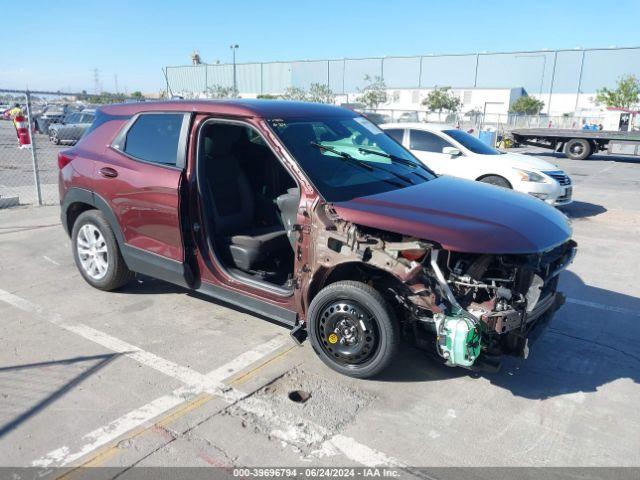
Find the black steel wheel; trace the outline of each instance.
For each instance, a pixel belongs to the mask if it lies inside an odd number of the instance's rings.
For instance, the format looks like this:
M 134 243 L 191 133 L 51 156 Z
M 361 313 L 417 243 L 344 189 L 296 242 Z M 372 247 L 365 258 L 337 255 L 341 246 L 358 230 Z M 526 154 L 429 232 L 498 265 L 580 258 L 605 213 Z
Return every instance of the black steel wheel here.
M 378 373 L 387 366 L 396 352 L 399 339 L 398 323 L 392 310 L 380 293 L 370 286 L 360 282 L 348 281 L 341 281 L 324 288 L 312 301 L 309 311 L 309 334 L 314 349 L 321 359 L 333 369 L 350 376 L 360 378 L 368 378 Z
M 376 320 L 369 311 L 357 302 L 350 299 L 339 299 L 327 302 L 316 325 L 317 330 L 316 335 L 321 339 L 321 347 L 326 355 L 333 356 L 336 362 L 344 366 L 364 364 L 374 355 L 379 339 L 379 333 Z

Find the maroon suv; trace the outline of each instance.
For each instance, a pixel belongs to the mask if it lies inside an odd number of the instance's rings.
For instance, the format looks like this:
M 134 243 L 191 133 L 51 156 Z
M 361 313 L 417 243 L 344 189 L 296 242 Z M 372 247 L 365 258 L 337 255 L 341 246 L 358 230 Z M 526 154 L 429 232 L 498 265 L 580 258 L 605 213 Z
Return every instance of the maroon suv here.
M 95 121 L 76 146 L 59 154 L 59 182 L 62 222 L 72 239 L 74 259 L 82 276 L 94 287 L 109 291 L 124 286 L 136 272 L 169 281 L 263 315 L 292 327 L 292 335 L 299 343 L 309 336 L 315 352 L 332 368 L 351 376 L 370 377 L 386 367 L 403 337 L 437 354 L 447 365 L 474 368 L 498 365 L 501 354 L 527 355 L 530 340 L 547 324 L 562 301 L 556 290 L 559 273 L 571 262 L 576 250 L 565 215 L 533 197 L 488 185 L 436 175 L 371 122 L 350 110 L 325 105 L 282 101 L 189 101 L 112 105 L 99 108 Z

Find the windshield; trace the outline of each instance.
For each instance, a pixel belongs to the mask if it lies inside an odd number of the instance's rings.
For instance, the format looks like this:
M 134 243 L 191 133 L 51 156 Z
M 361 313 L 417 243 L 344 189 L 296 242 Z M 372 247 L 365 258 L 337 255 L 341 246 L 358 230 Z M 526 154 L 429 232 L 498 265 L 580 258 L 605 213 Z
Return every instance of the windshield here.
M 442 132 L 451 137 L 469 150 L 474 153 L 485 155 L 500 155 L 502 152 L 484 143 L 477 138 L 461 130 L 453 129 L 449 130 L 445 130 Z
M 435 175 L 425 167 L 418 160 L 371 122 L 363 117 L 327 117 L 315 119 L 272 119 L 268 122 L 326 200 L 330 202 L 337 202 L 414 185 L 433 179 Z

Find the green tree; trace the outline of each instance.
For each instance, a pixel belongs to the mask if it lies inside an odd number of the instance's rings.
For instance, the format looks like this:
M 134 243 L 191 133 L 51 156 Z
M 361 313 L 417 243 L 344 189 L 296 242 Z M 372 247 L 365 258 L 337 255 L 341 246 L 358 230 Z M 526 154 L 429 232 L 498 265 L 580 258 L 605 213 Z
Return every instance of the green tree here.
M 450 87 L 436 87 L 433 91 L 432 90 L 422 102 L 431 112 L 438 112 L 439 119 L 443 111 L 450 112 L 457 112 L 462 105 L 461 99 L 454 94 Z
M 365 74 L 364 81 L 368 83 L 361 89 L 357 90 L 361 93 L 356 99 L 356 101 L 361 103 L 371 109 L 376 109 L 381 104 L 388 102 L 388 95 L 386 89 L 386 85 L 382 77 L 378 76 L 372 77 Z
M 217 99 L 228 98 L 238 98 L 238 93 L 233 87 L 229 87 L 220 85 L 214 85 L 207 88 L 207 97 Z
M 304 89 L 297 87 L 290 86 L 286 88 L 282 96 L 283 99 L 288 100 L 292 100 L 305 101 L 307 98 L 307 93 Z
M 139 91 L 135 91 L 131 93 L 131 98 L 138 100 L 142 100 L 145 99 L 144 95 Z
M 616 89 L 612 91 L 605 87 L 597 90 L 596 101 L 597 104 L 603 104 L 608 107 L 629 108 L 637 104 L 640 100 L 640 81 L 633 75 L 624 75 L 618 79 Z
M 536 115 L 540 113 L 545 104 L 544 101 L 525 95 L 518 98 L 511 106 L 509 110 L 512 113 L 531 115 Z
M 311 102 L 320 103 L 333 104 L 335 101 L 335 95 L 327 84 L 312 83 L 307 96 L 307 100 Z

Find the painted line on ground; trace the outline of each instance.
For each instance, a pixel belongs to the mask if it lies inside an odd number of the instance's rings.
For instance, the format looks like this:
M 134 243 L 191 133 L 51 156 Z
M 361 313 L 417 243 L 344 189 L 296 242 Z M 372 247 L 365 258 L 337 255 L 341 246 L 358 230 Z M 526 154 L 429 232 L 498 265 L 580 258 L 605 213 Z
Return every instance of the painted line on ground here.
M 43 255 L 43 259 L 54 265 L 59 266 L 60 266 L 60 263 L 57 262 L 49 257 L 45 255 Z
M 572 298 L 567 298 L 566 301 L 568 303 L 611 312 L 619 313 L 634 316 L 640 316 L 640 311 L 599 303 Z
M 0 289 L 0 300 L 24 311 L 32 313 L 47 321 L 64 329 L 138 361 L 186 384 L 167 395 L 162 396 L 83 436 L 83 445 L 73 451 L 67 446 L 59 447 L 33 462 L 31 466 L 45 468 L 67 466 L 133 430 L 204 392 L 216 396 L 246 412 L 267 420 L 271 430 L 271 435 L 293 445 L 297 443 L 311 444 L 323 442 L 321 451 L 315 456 L 335 455 L 339 452 L 357 462 L 369 467 L 401 467 L 402 463 L 351 438 L 341 435 L 331 436 L 325 427 L 304 419 L 289 420 L 283 417 L 267 402 L 224 384 L 222 380 L 285 345 L 285 338 L 279 337 L 241 355 L 227 364 L 217 368 L 205 375 L 157 356 L 140 348 L 83 324 L 66 322 L 59 314 L 52 313 L 18 296 Z
M 244 411 L 267 421 L 270 428 L 270 435 L 292 445 L 301 444 L 321 444 L 321 449 L 311 454 L 317 457 L 335 455 L 339 453 L 356 462 L 369 467 L 407 467 L 403 463 L 352 438 L 338 434 L 331 436 L 325 427 L 304 419 L 291 420 L 280 416 L 271 404 L 222 383 L 226 379 L 284 345 L 284 338 L 280 337 L 243 354 L 230 362 L 204 375 L 153 354 L 105 333 L 82 324 L 65 322 L 60 315 L 48 312 L 27 300 L 0 289 L 0 300 L 24 311 L 33 313 L 55 325 L 138 361 L 186 384 L 178 389 L 128 413 L 108 424 L 83 436 L 84 444 L 73 452 L 66 446 L 52 451 L 31 464 L 37 467 L 67 466 L 110 442 L 203 393 L 214 395 Z M 570 298 L 566 302 L 593 308 L 637 315 L 638 311 Z
M 243 393 L 230 388 L 221 383 L 225 379 L 232 376 L 291 342 L 286 336 L 280 335 L 265 343 L 245 352 L 229 362 L 204 375 L 188 367 L 182 366 L 144 350 L 136 346 L 81 323 L 69 322 L 58 314 L 47 311 L 41 307 L 7 291 L 0 289 L 0 300 L 20 310 L 31 313 L 52 324 L 113 351 L 119 353 L 155 370 L 186 384 L 167 395 L 162 396 L 87 434 L 83 437 L 84 445 L 72 453 L 68 446 L 57 448 L 32 464 L 43 467 L 67 465 L 127 432 L 172 409 L 199 394 L 205 392 L 221 397 L 229 402 L 234 402 L 243 397 Z

